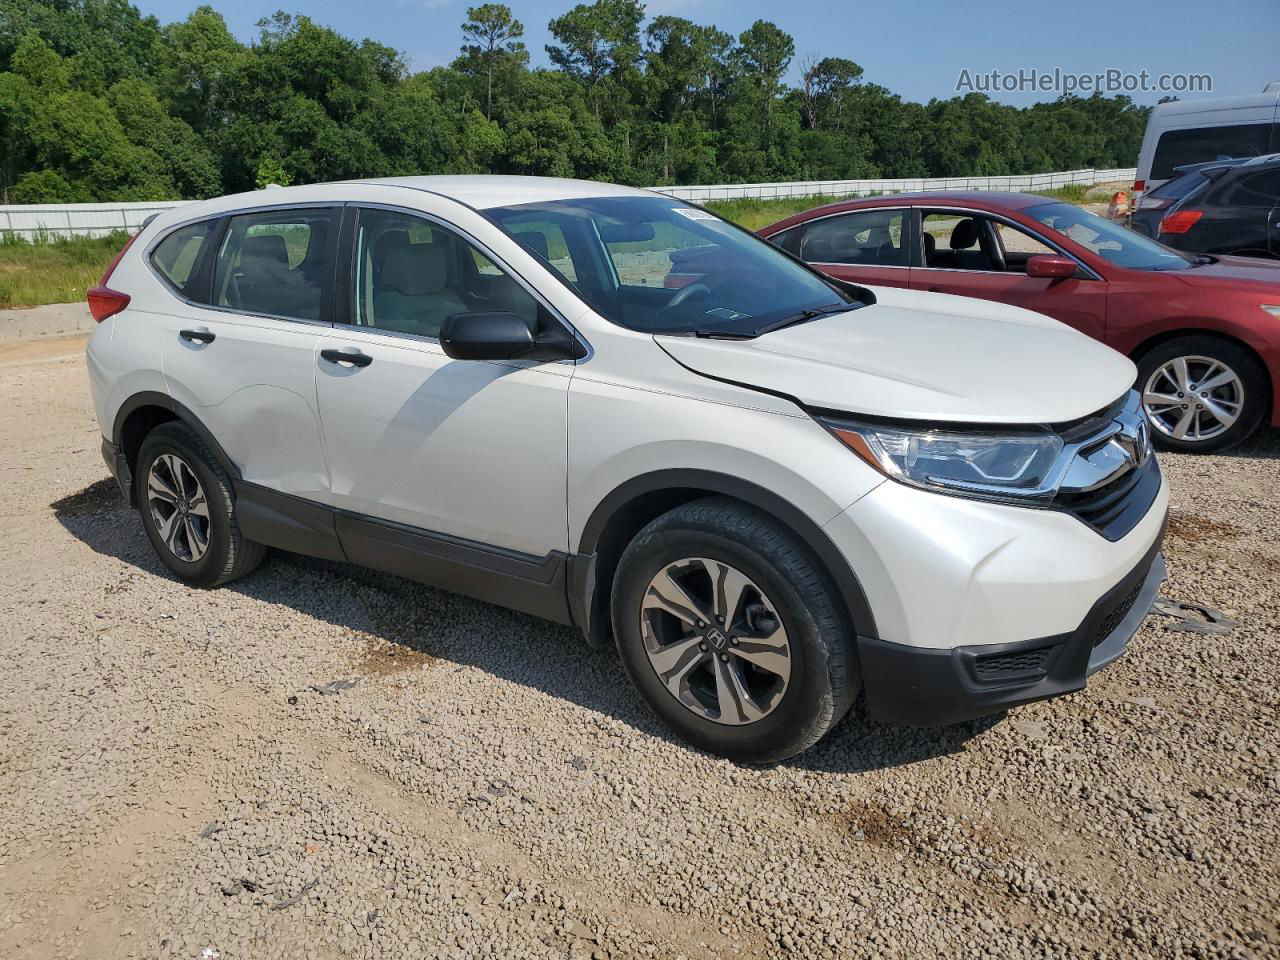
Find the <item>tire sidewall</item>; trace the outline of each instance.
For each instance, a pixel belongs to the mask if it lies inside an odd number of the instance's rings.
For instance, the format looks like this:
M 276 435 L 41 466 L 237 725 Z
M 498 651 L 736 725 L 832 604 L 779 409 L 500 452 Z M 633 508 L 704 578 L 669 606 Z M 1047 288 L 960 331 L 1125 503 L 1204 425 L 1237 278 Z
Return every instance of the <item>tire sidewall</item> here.
M 825 731 L 832 721 L 834 699 L 828 651 L 817 622 L 797 590 L 764 556 L 723 534 L 689 525 L 640 536 L 624 557 L 615 584 L 614 613 L 615 635 L 620 657 L 629 676 L 662 721 L 686 739 L 704 749 L 750 762 L 769 762 L 795 753 L 794 744 L 811 742 L 815 728 Z M 692 557 L 704 557 L 725 562 L 740 570 L 763 591 L 775 607 L 789 638 L 792 667 L 789 685 L 777 707 L 761 720 L 745 725 L 720 724 L 699 716 L 681 704 L 659 679 L 647 656 L 640 627 L 641 603 L 649 583 L 668 563 Z
M 140 448 L 134 480 L 136 497 L 147 535 L 162 562 L 183 580 L 198 585 L 215 582 L 226 566 L 230 548 L 229 519 L 221 478 L 211 469 L 202 453 L 188 439 L 184 428 L 162 425 L 145 438 Z M 147 477 L 156 458 L 167 453 L 176 455 L 188 464 L 196 475 L 204 492 L 210 515 L 208 549 L 198 561 L 186 561 L 173 554 L 161 537 L 152 516 L 147 495 Z
M 1248 438 L 1263 421 L 1270 397 L 1270 391 L 1264 371 L 1249 353 L 1236 345 L 1207 337 L 1186 337 L 1163 343 L 1139 359 L 1136 387 L 1140 393 L 1144 392 L 1149 378 L 1160 367 L 1179 356 L 1201 356 L 1213 358 L 1231 368 L 1240 378 L 1244 391 L 1244 409 L 1234 425 L 1218 436 L 1205 441 L 1185 441 L 1168 436 L 1152 424 L 1151 431 L 1153 442 L 1162 449 L 1190 453 L 1218 451 L 1232 446 Z

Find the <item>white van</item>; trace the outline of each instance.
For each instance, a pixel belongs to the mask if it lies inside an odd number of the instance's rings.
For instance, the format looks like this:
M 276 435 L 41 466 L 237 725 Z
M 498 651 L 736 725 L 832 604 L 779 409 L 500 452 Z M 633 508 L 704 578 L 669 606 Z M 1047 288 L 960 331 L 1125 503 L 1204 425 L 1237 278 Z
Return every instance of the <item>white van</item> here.
M 1260 95 L 1193 101 L 1174 101 L 1155 105 L 1148 122 L 1138 162 L 1134 190 L 1135 196 L 1154 188 L 1172 178 L 1174 169 L 1178 166 L 1220 159 L 1259 156 L 1280 150 L 1280 81 L 1269 83 Z

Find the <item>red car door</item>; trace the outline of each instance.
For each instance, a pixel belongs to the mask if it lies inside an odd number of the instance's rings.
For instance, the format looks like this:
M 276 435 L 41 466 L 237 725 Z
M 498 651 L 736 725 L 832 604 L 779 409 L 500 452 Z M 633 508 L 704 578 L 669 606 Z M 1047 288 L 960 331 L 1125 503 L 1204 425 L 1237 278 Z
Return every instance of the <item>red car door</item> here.
M 837 279 L 872 285 L 909 287 L 911 271 L 908 208 L 889 208 L 862 209 L 811 220 L 769 238 L 776 243 L 823 272 Z
M 997 301 L 1043 313 L 1102 341 L 1106 335 L 1107 283 L 1083 266 L 1074 278 L 1033 278 L 1026 274 L 1026 260 L 1035 255 L 1062 255 L 1060 251 L 1025 229 L 975 211 L 921 209 L 921 266 L 911 270 L 910 286 L 914 289 L 953 294 Z

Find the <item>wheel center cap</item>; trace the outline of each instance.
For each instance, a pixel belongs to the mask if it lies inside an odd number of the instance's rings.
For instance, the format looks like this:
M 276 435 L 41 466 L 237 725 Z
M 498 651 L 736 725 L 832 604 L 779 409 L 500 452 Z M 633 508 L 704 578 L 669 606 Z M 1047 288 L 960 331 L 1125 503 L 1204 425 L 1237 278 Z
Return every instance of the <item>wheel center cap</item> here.
M 705 631 L 704 638 L 709 647 L 717 651 L 722 651 L 729 643 L 729 637 L 722 629 L 716 626 L 712 625 Z

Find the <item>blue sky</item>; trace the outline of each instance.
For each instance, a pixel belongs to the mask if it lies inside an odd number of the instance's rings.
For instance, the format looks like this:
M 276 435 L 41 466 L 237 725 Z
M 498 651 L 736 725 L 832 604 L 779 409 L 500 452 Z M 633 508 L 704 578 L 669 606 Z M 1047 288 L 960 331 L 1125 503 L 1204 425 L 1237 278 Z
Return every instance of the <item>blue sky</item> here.
M 1235 0 L 1218 4 L 1195 0 L 1066 0 L 1062 3 L 931 0 L 792 0 L 649 0 L 648 14 L 672 13 L 736 34 L 759 18 L 771 20 L 795 37 L 798 61 L 807 54 L 845 56 L 863 65 L 867 79 L 915 101 L 954 96 L 962 69 L 974 74 L 998 70 L 1012 74 L 1023 68 L 1088 74 L 1113 69 L 1134 73 L 1205 73 L 1213 76 L 1213 96 L 1252 94 L 1280 76 L 1280 3 L 1275 0 Z M 222 12 L 234 34 L 246 41 L 256 36 L 255 20 L 277 7 L 302 14 L 356 38 L 367 36 L 407 53 L 415 71 L 449 63 L 457 53 L 466 8 L 482 0 L 205 0 Z M 573 5 L 574 0 L 513 0 L 508 4 L 527 29 L 525 40 L 536 64 L 546 64 L 547 22 Z M 134 0 L 142 10 L 167 22 L 185 17 L 200 0 Z M 1056 95 L 999 92 L 991 95 L 1008 103 L 1025 104 Z M 1153 103 L 1160 93 L 1134 94 L 1138 102 Z

